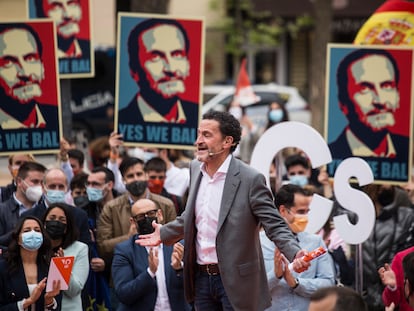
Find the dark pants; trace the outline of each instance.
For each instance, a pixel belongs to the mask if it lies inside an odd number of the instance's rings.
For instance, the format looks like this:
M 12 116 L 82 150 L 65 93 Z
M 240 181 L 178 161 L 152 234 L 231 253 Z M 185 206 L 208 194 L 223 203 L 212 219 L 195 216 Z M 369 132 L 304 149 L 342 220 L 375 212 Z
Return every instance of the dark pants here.
M 110 296 L 111 302 L 111 309 L 112 311 L 116 311 L 118 307 L 119 301 L 119 300 L 115 292 L 115 289 L 112 287 L 110 287 L 110 294 L 111 298 Z
M 195 283 L 195 300 L 194 304 L 197 311 L 233 311 L 233 309 L 225 291 L 220 275 L 209 275 L 203 272 L 197 272 Z

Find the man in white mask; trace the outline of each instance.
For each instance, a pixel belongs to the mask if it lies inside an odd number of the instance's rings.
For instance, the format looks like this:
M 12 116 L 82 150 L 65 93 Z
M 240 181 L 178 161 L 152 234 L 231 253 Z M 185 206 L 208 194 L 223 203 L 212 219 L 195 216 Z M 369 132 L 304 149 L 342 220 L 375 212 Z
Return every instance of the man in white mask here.
M 42 187 L 41 185 L 46 169 L 42 164 L 35 162 L 26 162 L 19 167 L 16 179 L 16 190 L 10 198 L 4 202 L 0 204 L 0 247 L 7 247 L 11 239 L 11 234 L 21 214 L 33 208 L 42 196 Z
M 68 190 L 68 182 L 65 173 L 59 168 L 52 168 L 45 172 L 41 185 L 41 196 L 43 192 L 43 199 L 34 208 L 24 212 L 21 216 L 31 215 L 36 217 L 42 219 L 49 205 L 53 203 L 65 203 L 65 196 Z M 88 218 L 86 212 L 80 209 L 70 206 L 75 220 L 75 224 L 79 231 L 79 241 L 83 242 L 89 245 L 91 243 L 91 239 L 89 231 Z
M 272 298 L 272 305 L 268 310 L 291 310 L 292 305 L 296 311 L 307 311 L 310 300 L 309 296 L 319 288 L 333 285 L 335 281 L 334 276 L 334 267 L 330 255 L 326 254 L 311 261 L 311 265 L 306 271 L 299 273 L 292 271 L 287 267 L 289 263 L 286 258 L 265 235 L 264 231 L 261 231 L 260 237 L 262 248 L 268 279 L 268 283 Z M 276 205 L 281 215 L 285 220 L 298 241 L 301 248 L 309 252 L 320 247 L 327 248 L 321 237 L 304 231 L 308 222 L 309 204 L 311 199 L 300 185 L 286 184 L 280 188 L 276 195 L 275 200 Z

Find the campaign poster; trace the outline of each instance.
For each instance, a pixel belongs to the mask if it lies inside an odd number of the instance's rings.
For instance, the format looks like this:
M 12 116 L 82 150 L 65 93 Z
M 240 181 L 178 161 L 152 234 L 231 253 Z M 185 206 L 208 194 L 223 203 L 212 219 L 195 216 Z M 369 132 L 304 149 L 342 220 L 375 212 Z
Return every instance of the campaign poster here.
M 9 155 L 14 152 L 51 153 L 59 150 L 59 142 L 62 132 L 62 127 L 59 78 L 57 68 L 55 33 L 54 23 L 50 20 L 40 19 L 27 21 L 0 23 L 0 155 Z
M 57 0 L 53 1 L 47 0 L 26 0 L 29 18 L 49 18 L 53 20 L 56 26 L 57 48 L 56 54 L 58 59 L 60 78 L 71 78 L 94 77 L 94 54 L 92 38 L 92 18 L 90 0 Z
M 407 47 L 399 46 L 378 46 L 374 45 L 364 46 L 341 44 L 328 44 L 327 51 L 325 136 L 333 159 L 327 167 L 329 176 L 333 177 L 336 169 L 342 160 L 351 157 L 359 157 L 365 160 L 370 165 L 376 183 L 387 183 L 400 184 L 405 183 L 409 180 L 412 161 L 412 136 L 413 114 L 412 110 L 413 94 L 413 50 Z
M 196 139 L 198 123 L 201 117 L 204 34 L 204 21 L 199 18 L 181 18 L 164 15 L 158 15 L 119 13 L 118 18 L 118 27 L 116 89 L 115 129 L 122 135 L 126 145 L 148 146 L 169 148 L 178 147 L 185 149 L 191 149 Z

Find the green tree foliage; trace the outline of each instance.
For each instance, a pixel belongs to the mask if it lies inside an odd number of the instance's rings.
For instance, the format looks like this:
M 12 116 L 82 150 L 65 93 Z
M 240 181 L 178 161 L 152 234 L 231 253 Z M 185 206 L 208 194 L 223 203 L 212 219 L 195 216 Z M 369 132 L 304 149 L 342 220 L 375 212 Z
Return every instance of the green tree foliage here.
M 308 15 L 298 17 L 292 21 L 286 21 L 279 17 L 272 16 L 271 11 L 255 11 L 250 0 L 225 0 L 226 9 L 225 7 L 226 16 L 224 16 L 221 23 L 216 26 L 226 34 L 226 43 L 225 48 L 228 53 L 234 56 L 240 56 L 244 54 L 246 45 L 253 49 L 256 46 L 277 46 L 280 42 L 281 36 L 287 32 L 294 36 L 302 29 L 312 26 L 312 18 Z M 210 0 L 210 8 L 215 11 L 219 10 L 223 0 Z

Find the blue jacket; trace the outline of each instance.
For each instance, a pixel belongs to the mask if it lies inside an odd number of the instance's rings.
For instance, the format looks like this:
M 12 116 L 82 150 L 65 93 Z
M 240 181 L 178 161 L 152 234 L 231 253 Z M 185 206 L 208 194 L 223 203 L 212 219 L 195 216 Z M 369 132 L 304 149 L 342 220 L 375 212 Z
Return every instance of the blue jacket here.
M 137 238 L 137 234 L 129 239 L 116 245 L 112 265 L 112 275 L 115 291 L 120 302 L 117 311 L 149 311 L 154 310 L 158 291 L 156 279 L 151 277 L 147 271 L 148 265 L 148 253 L 145 247 L 135 244 Z M 190 306 L 186 303 L 184 295 L 182 271 L 177 271 L 172 268 L 171 263 L 172 246 L 163 245 L 165 277 L 166 284 L 170 305 L 172 311 L 183 311 L 190 310 Z
M 29 298 L 29 291 L 27 285 L 24 269 L 21 260 L 16 271 L 11 272 L 8 264 L 5 259 L 0 259 L 0 309 L 6 311 L 18 311 L 17 302 L 25 298 Z M 39 260 L 38 259 L 37 281 L 40 282 L 45 277 L 47 277 L 49 266 Z M 43 291 L 40 297 L 35 304 L 35 311 L 44 311 L 44 297 L 45 291 Z M 56 298 L 58 306 L 56 310 L 60 310 L 61 298 L 59 294 Z
M 0 203 L 0 246 L 3 248 L 7 248 L 11 240 L 12 231 L 15 227 L 18 221 L 19 217 L 19 204 L 15 200 L 13 196 L 4 202 Z

